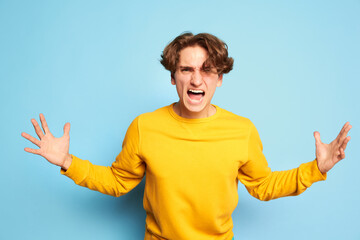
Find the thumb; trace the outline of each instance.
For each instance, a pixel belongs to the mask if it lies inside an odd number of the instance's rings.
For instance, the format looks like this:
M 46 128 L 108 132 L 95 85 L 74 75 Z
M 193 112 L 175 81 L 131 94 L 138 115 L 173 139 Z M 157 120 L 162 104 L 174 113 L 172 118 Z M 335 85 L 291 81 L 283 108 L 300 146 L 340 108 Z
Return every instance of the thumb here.
M 321 143 L 320 137 L 320 133 L 317 131 L 314 132 L 315 143 L 317 144 Z
M 64 126 L 64 135 L 69 135 L 70 129 L 70 124 L 68 121 Z

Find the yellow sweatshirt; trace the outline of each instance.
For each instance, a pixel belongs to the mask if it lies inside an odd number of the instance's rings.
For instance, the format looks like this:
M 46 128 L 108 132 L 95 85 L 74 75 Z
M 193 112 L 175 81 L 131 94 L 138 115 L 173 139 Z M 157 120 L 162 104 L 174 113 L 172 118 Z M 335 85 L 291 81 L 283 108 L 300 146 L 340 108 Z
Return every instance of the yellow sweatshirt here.
M 140 115 L 131 123 L 124 140 L 122 150 L 111 167 L 97 166 L 73 156 L 73 161 L 69 169 L 60 172 L 73 179 L 76 184 L 114 196 L 120 196 L 126 194 L 138 184 L 146 173 L 146 180 L 144 198 L 144 208 L 147 212 L 145 239 L 198 240 L 220 239 L 230 240 L 234 236 L 232 231 L 233 225 L 231 215 L 238 202 L 238 180 L 243 183 L 251 195 L 261 200 L 268 200 L 285 196 L 297 195 L 303 192 L 315 182 L 327 178 L 318 169 L 316 160 L 303 164 L 298 168 L 286 171 L 272 172 L 262 152 L 262 145 L 257 130 L 251 121 L 215 106 L 217 110 L 213 116 L 200 119 L 188 119 L 178 116 L 171 105 L 159 109 L 153 112 Z

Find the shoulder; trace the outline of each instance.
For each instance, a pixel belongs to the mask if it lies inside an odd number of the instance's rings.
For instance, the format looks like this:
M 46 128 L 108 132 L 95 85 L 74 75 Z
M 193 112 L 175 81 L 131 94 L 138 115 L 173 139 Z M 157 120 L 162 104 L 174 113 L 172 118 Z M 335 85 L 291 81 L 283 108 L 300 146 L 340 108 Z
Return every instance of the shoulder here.
M 160 108 L 159 108 L 151 112 L 148 112 L 141 114 L 135 118 L 134 122 L 136 122 L 138 126 L 142 128 L 146 127 L 155 128 L 160 125 L 164 124 L 169 121 L 170 116 L 169 111 L 169 107 L 171 106 L 165 106 Z
M 171 106 L 166 106 L 159 108 L 151 112 L 147 112 L 142 114 L 137 117 L 137 119 L 141 119 L 141 121 L 145 121 L 152 120 L 159 118 L 161 118 L 169 115 L 169 107 Z
M 252 128 L 254 125 L 249 118 L 238 115 L 225 109 L 221 108 L 217 106 L 217 107 L 219 110 L 220 111 L 219 120 L 229 123 L 235 124 L 236 126 L 248 128 Z

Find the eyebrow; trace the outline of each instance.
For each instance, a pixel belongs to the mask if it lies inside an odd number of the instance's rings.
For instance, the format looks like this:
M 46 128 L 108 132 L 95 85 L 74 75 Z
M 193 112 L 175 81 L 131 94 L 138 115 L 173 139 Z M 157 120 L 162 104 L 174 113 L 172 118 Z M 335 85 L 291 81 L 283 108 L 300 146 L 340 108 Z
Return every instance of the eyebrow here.
M 195 68 L 190 66 L 179 66 L 179 69 L 182 70 L 194 71 Z
M 187 66 L 179 66 L 180 69 L 187 69 L 185 68 L 189 69 L 193 69 L 197 67 Z M 201 69 L 208 68 L 214 68 L 210 66 L 201 66 L 200 70 Z

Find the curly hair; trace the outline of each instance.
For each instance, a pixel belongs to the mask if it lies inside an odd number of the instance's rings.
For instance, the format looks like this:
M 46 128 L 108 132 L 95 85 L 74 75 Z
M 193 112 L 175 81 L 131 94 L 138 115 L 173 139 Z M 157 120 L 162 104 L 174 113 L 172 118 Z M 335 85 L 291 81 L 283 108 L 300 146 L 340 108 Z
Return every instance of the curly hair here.
M 207 33 L 201 33 L 194 35 L 190 32 L 185 32 L 177 37 L 165 47 L 163 53 L 162 53 L 160 62 L 165 68 L 171 72 L 171 76 L 173 77 L 177 68 L 177 63 L 178 65 L 181 50 L 187 47 L 194 46 L 199 46 L 204 48 L 208 53 L 208 58 L 203 65 L 209 65 L 215 67 L 219 75 L 228 73 L 232 70 L 234 59 L 228 56 L 228 48 L 226 44 L 221 40 L 215 36 Z

